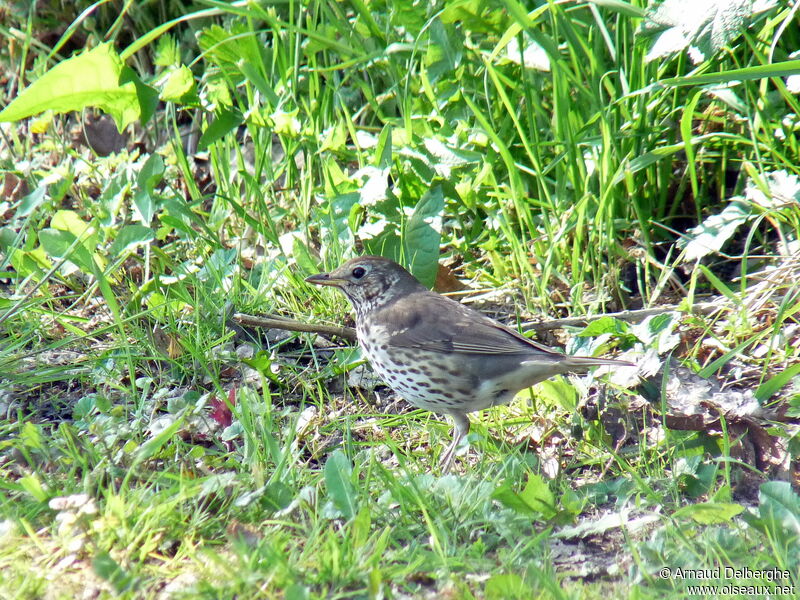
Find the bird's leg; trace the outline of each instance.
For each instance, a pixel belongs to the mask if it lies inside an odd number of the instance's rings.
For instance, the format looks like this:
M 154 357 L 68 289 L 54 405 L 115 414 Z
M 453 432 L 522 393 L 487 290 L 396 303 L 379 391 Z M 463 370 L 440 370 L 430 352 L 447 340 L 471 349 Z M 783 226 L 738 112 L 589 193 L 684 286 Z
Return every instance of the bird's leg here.
M 452 435 L 452 441 L 441 457 L 440 462 L 441 467 L 444 474 L 448 472 L 455 454 L 457 447 L 462 439 L 468 434 L 470 426 L 470 422 L 465 413 L 455 412 L 449 412 L 450 416 L 453 418 L 454 424 Z

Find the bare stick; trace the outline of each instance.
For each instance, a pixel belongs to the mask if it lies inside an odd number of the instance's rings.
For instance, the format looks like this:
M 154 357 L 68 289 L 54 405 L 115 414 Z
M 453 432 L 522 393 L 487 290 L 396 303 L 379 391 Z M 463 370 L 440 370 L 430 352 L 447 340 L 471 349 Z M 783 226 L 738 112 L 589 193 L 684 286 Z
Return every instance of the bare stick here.
M 286 318 L 273 315 L 261 316 L 256 316 L 239 313 L 233 314 L 233 320 L 241 325 L 256 327 L 279 329 L 291 331 L 313 333 L 337 336 L 352 341 L 356 341 L 356 332 L 354 328 L 333 326 L 321 324 L 310 324 L 301 322 Z
M 275 315 L 257 316 L 237 313 L 232 316 L 234 321 L 241 325 L 247 326 L 278 329 L 290 331 L 314 333 L 335 336 L 352 341 L 357 341 L 355 328 L 316 324 L 309 324 Z M 625 311 L 588 316 L 557 319 L 544 322 L 528 322 L 521 325 L 523 331 L 533 330 L 539 332 L 573 326 L 582 326 L 603 317 L 611 317 L 630 322 L 639 322 L 650 316 L 667 313 L 678 310 L 676 305 L 665 307 Z M 707 315 L 719 310 L 725 306 L 720 303 L 707 302 L 695 304 L 692 308 L 693 313 Z
M 593 321 L 606 317 L 611 317 L 624 321 L 634 323 L 642 321 L 650 316 L 672 312 L 680 310 L 676 304 L 663 307 L 624 311 L 586 316 L 555 319 L 542 322 L 529 322 L 521 324 L 521 330 L 526 331 L 532 330 L 539 331 L 546 331 L 568 327 L 575 327 L 584 326 Z M 709 315 L 726 307 L 722 302 L 706 302 L 693 305 L 691 312 L 695 314 Z

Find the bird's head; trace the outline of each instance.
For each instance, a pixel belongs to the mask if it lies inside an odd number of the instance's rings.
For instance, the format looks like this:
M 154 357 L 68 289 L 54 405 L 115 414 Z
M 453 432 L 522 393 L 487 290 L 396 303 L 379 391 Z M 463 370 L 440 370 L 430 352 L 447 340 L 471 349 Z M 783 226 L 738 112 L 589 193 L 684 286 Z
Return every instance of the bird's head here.
M 374 309 L 386 304 L 399 295 L 425 288 L 404 268 L 392 260 L 377 256 L 366 255 L 349 260 L 333 271 L 316 274 L 306 278 L 307 282 L 318 285 L 335 287 L 341 290 L 350 301 L 359 317 Z

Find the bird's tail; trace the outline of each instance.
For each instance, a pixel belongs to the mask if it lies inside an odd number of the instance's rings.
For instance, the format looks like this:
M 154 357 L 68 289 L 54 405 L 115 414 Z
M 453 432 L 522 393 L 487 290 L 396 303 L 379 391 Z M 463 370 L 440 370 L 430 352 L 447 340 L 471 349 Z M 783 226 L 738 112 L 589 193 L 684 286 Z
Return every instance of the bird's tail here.
M 555 371 L 564 373 L 575 372 L 586 372 L 594 367 L 600 366 L 627 367 L 636 365 L 630 362 L 621 360 L 576 356 L 566 356 L 556 355 L 551 358 L 551 362 L 556 363 L 558 367 Z M 541 359 L 522 362 L 523 365 L 529 364 L 539 366 L 541 365 Z
M 596 366 L 600 366 L 604 365 L 620 367 L 635 366 L 635 364 L 631 362 L 622 360 L 574 356 L 566 356 L 563 362 L 568 369 L 588 369 Z

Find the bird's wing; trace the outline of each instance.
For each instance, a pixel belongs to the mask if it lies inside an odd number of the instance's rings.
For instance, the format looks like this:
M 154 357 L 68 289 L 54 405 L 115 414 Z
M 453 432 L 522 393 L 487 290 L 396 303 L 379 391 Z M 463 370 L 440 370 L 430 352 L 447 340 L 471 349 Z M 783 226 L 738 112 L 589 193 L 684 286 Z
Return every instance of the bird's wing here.
M 484 315 L 448 298 L 432 293 L 412 295 L 398 300 L 381 310 L 380 321 L 392 324 L 387 329 L 390 346 L 449 353 L 476 354 L 529 354 L 533 352 L 541 353 L 542 357 L 563 358 L 561 354 L 555 352 L 490 319 Z

